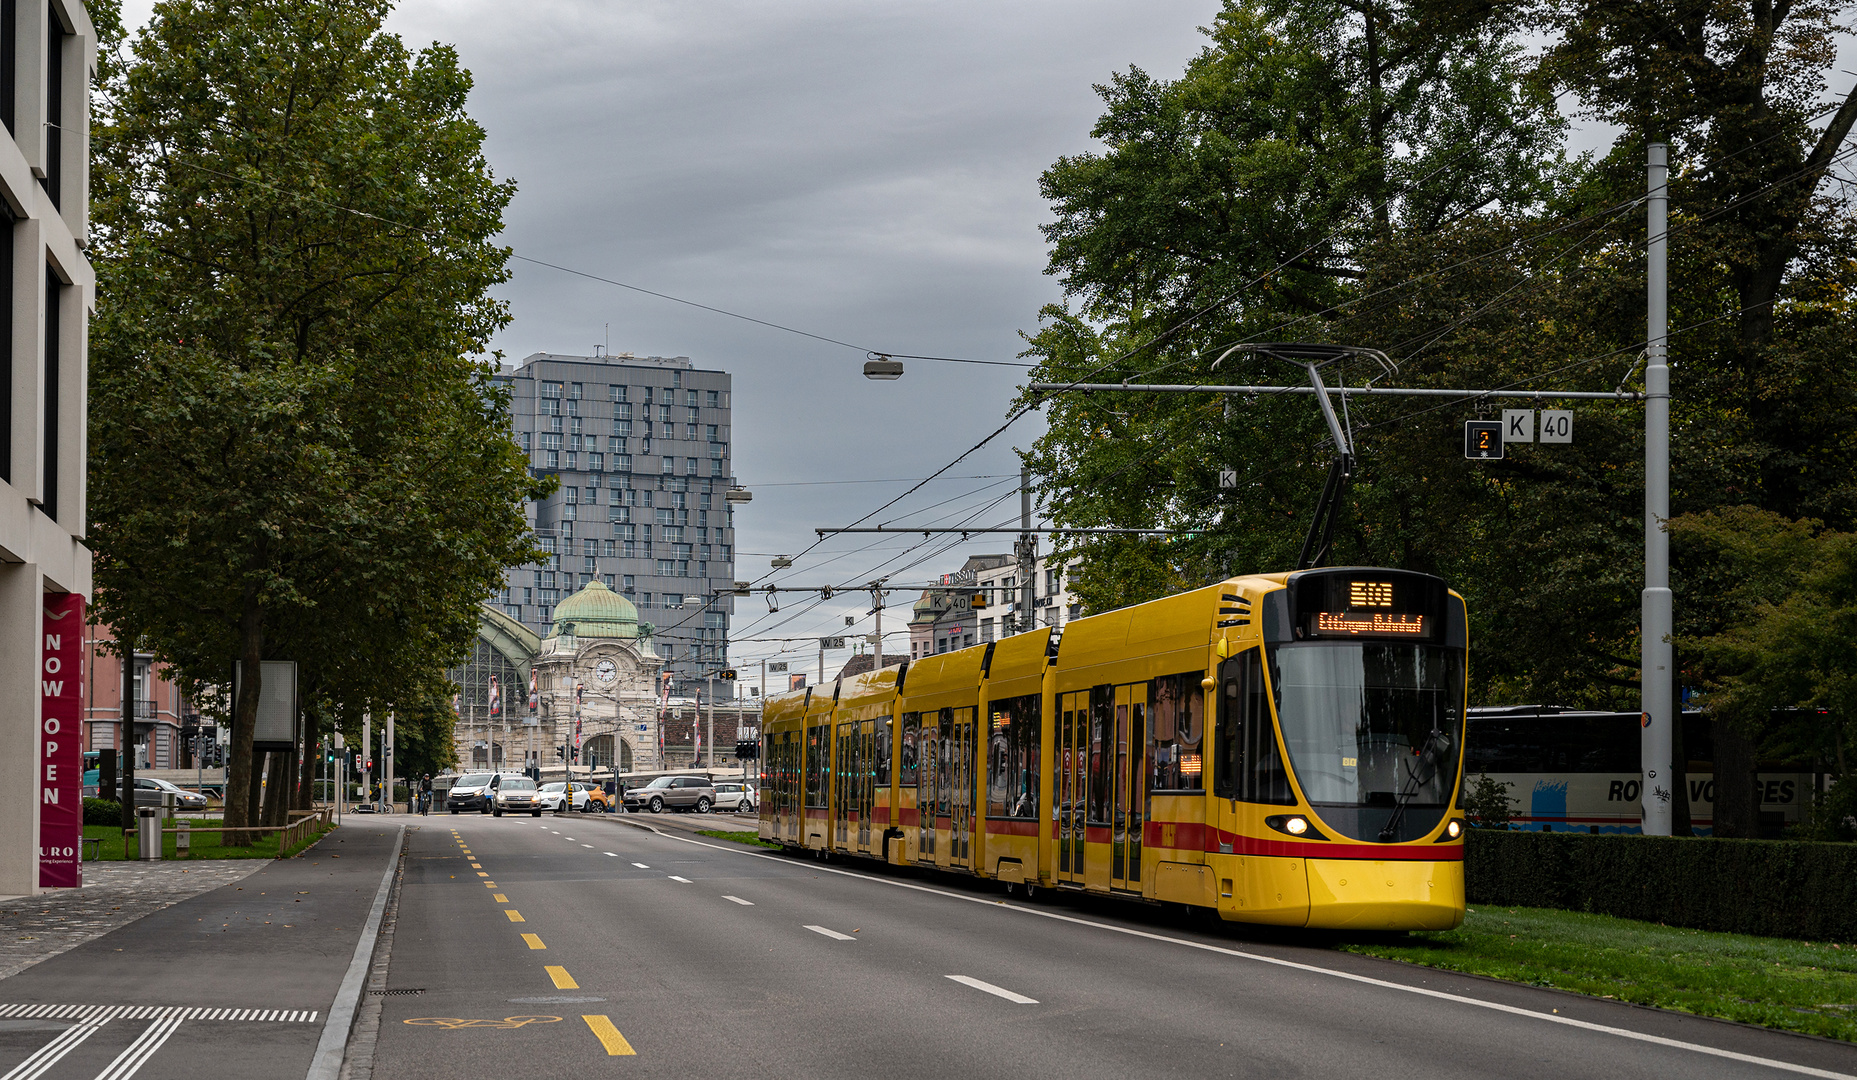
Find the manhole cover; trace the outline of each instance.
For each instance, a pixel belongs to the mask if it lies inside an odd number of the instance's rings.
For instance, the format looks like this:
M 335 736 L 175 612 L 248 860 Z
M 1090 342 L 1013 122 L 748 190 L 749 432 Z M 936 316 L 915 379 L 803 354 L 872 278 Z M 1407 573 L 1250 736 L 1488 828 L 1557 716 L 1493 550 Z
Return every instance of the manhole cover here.
M 403 988 L 399 989 L 372 990 L 368 993 L 375 996 L 404 996 L 419 995 L 425 992 L 424 988 Z

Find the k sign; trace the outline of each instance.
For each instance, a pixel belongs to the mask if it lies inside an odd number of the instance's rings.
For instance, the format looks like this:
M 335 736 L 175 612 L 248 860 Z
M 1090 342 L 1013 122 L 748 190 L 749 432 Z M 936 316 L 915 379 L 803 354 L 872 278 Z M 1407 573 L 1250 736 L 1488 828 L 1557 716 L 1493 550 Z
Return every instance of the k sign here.
M 40 861 L 39 883 L 42 888 L 81 886 L 80 842 L 82 835 L 82 760 L 80 733 L 84 615 L 84 598 L 79 594 L 47 594 L 44 604 L 41 683 L 42 694 L 39 766 Z

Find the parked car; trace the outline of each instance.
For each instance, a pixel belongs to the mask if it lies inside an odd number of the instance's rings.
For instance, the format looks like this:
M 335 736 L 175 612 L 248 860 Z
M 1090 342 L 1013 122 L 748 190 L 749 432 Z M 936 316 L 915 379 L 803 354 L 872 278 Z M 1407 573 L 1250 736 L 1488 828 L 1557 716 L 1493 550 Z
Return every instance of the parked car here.
M 175 807 L 180 810 L 204 810 L 207 806 L 207 798 L 202 794 L 184 789 L 166 780 L 144 777 L 135 777 L 135 805 L 160 807 L 170 795 Z
M 539 799 L 535 781 L 525 776 L 505 776 L 500 777 L 495 787 L 493 816 L 500 817 L 505 812 L 528 812 L 535 817 L 539 817 L 543 808 Z
M 653 813 L 662 813 L 665 809 L 682 810 L 694 810 L 699 813 L 708 813 L 715 804 L 716 790 L 711 780 L 701 777 L 665 776 L 654 779 L 645 787 L 626 790 L 625 805 L 628 810 L 643 809 Z
M 573 782 L 572 809 L 583 812 L 608 812 L 611 808 L 610 798 L 598 787 L 578 781 Z M 540 786 L 537 799 L 544 810 L 558 811 L 565 796 L 566 782 L 552 782 Z
M 718 812 L 729 811 L 744 813 L 753 813 L 756 805 L 756 793 L 752 785 L 744 782 L 718 782 L 714 784 L 716 793 L 714 807 Z

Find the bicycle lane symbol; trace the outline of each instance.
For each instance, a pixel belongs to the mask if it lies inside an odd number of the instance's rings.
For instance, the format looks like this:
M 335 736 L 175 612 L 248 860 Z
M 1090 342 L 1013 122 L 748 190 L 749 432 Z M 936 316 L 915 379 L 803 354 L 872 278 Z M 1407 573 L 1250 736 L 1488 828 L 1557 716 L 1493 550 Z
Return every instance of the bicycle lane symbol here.
M 406 1019 L 403 1024 L 417 1026 L 434 1026 L 449 1030 L 472 1029 L 487 1029 L 510 1030 L 533 1024 L 561 1022 L 562 1017 L 537 1015 L 533 1016 L 515 1016 L 498 1019 L 471 1019 L 436 1017 Z

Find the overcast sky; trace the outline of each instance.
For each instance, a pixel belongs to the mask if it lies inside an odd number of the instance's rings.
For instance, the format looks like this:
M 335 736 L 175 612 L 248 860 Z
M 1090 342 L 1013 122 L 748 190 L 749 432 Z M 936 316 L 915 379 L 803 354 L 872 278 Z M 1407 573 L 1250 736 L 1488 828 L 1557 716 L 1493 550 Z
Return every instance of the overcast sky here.
M 1217 0 L 881 3 L 868 0 L 633 2 L 419 0 L 401 5 L 390 24 L 412 44 L 452 42 L 477 80 L 470 111 L 486 128 L 495 171 L 519 183 L 504 239 L 518 253 L 878 350 L 1014 361 L 1041 305 L 1059 298 L 1037 226 L 1048 218 L 1036 178 L 1058 156 L 1092 148 L 1088 133 L 1102 106 L 1091 86 L 1130 64 L 1174 75 L 1198 49 Z M 495 344 L 514 361 L 536 351 L 587 354 L 595 344 L 640 354 L 679 355 L 734 374 L 734 463 L 755 501 L 737 514 L 738 578 L 768 575 L 770 554 L 800 552 L 818 527 L 849 523 L 900 492 L 927 475 L 998 427 L 1023 369 L 909 361 L 903 380 L 877 383 L 862 378 L 863 352 L 745 323 L 518 261 L 505 289 L 515 319 Z M 799 585 L 855 583 L 892 570 L 905 583 L 958 567 L 965 552 L 1010 549 L 1010 536 L 960 547 L 907 571 L 909 537 L 827 543 L 782 578 Z M 1032 417 L 897 509 L 904 512 L 987 487 L 987 491 L 908 518 L 918 522 L 1006 494 L 985 524 L 1017 517 L 1015 447 L 1039 433 Z M 787 621 L 806 601 L 794 596 L 770 619 L 763 598 L 738 602 L 734 636 L 844 634 L 844 613 L 870 629 L 862 596 Z M 902 630 L 914 592 L 894 593 L 886 631 Z M 757 660 L 780 645 L 739 640 L 737 662 Z
M 503 290 L 515 319 L 495 344 L 512 362 L 537 351 L 587 355 L 596 344 L 643 355 L 678 355 L 734 375 L 734 466 L 755 500 L 738 514 L 738 578 L 761 579 L 771 554 L 800 552 L 818 527 L 850 523 L 946 463 L 999 426 L 1023 369 L 911 361 L 900 382 L 865 381 L 862 349 L 1014 361 L 1042 305 L 1059 299 L 1038 226 L 1049 219 L 1036 179 L 1059 156 L 1095 148 L 1087 134 L 1103 105 L 1091 86 L 1130 64 L 1173 78 L 1199 47 L 1218 0 L 1036 0 L 912 3 L 871 0 L 410 0 L 389 22 L 412 46 L 451 42 L 477 80 L 469 109 L 488 131 L 487 153 L 497 173 L 519 183 L 504 241 L 522 255 L 852 343 L 857 350 L 796 336 L 518 261 Z M 1040 432 L 1032 416 L 878 521 L 927 522 L 1007 496 L 974 524 L 1016 518 L 1014 449 Z M 858 583 L 881 573 L 909 583 L 958 567 L 964 554 L 1009 550 L 1010 536 L 961 546 L 910 569 L 909 538 L 827 543 L 780 578 L 802 585 Z M 772 619 L 758 598 L 737 603 L 735 660 L 750 663 L 781 648 L 749 637 L 843 632 L 847 612 L 868 632 L 867 604 L 832 602 L 796 619 L 797 598 Z M 916 594 L 897 591 L 886 630 L 900 630 Z M 130 22 L 146 19 L 147 0 L 131 0 Z M 1591 130 L 1575 143 L 1605 143 L 1607 133 Z

